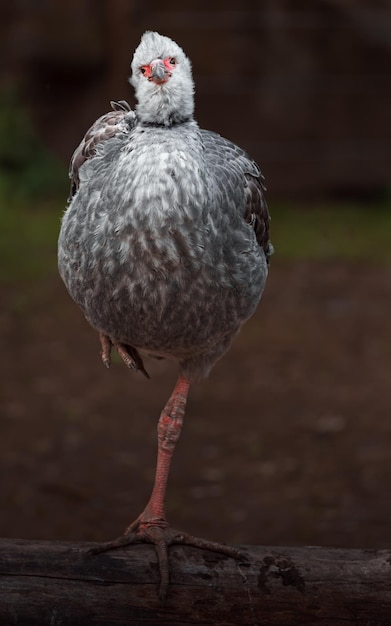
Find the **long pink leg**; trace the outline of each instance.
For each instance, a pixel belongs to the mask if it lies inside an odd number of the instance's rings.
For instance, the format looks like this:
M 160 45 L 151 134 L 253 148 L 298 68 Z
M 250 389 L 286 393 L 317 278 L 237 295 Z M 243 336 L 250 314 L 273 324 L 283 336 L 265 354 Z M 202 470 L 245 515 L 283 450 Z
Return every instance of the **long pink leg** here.
M 165 514 L 165 496 L 171 460 L 175 447 L 181 431 L 189 387 L 189 381 L 180 375 L 173 391 L 160 417 L 158 425 L 158 452 L 154 486 L 149 500 L 143 512 L 125 531 L 123 535 L 111 541 L 99 545 L 90 550 L 95 554 L 131 544 L 145 542 L 154 544 L 157 553 L 161 578 L 159 593 L 161 600 L 165 599 L 169 583 L 168 547 L 174 544 L 180 544 L 189 545 L 218 552 L 228 556 L 241 559 L 245 556 L 234 547 L 198 538 L 169 527 Z
M 155 525 L 161 528 L 168 526 L 165 514 L 165 498 L 168 479 L 172 456 L 181 432 L 189 388 L 189 381 L 180 375 L 168 401 L 160 416 L 158 424 L 158 452 L 154 486 L 148 503 L 142 514 L 139 517 L 127 530 L 133 530 L 135 525 L 140 526 L 146 525 L 150 527 Z

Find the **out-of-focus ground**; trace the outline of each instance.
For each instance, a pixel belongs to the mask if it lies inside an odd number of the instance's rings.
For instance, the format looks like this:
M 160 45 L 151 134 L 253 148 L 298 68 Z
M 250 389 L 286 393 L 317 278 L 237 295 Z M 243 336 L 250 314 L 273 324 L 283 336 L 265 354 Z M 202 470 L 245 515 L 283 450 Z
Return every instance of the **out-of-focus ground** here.
M 283 261 L 274 258 L 262 304 L 226 356 L 217 365 L 208 380 L 192 387 L 182 435 L 174 458 L 167 499 L 168 516 L 173 525 L 199 535 L 234 543 L 271 544 L 314 544 L 351 547 L 390 547 L 391 359 L 391 264 L 348 260 L 311 260 Z M 1 342 L 0 535 L 5 537 L 102 540 L 117 536 L 144 507 L 152 485 L 155 459 L 157 419 L 175 381 L 175 364 L 146 359 L 151 381 L 130 372 L 117 360 L 108 372 L 100 362 L 98 340 L 54 273 L 42 281 L 3 287 L 0 326 Z

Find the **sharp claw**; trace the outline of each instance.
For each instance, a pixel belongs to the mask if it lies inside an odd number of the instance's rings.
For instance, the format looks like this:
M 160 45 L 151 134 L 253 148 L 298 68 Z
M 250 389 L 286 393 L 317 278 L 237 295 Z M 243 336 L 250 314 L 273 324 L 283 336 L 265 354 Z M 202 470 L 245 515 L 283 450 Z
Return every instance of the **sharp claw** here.
M 145 377 L 146 377 L 149 381 L 150 377 L 148 373 L 145 369 L 143 365 L 141 368 L 140 366 L 140 370 Z
M 119 344 L 116 345 L 116 346 L 118 353 L 127 367 L 131 369 L 136 372 L 138 371 L 136 364 L 125 347 Z
M 125 345 L 126 344 L 115 343 L 106 335 L 102 332 L 99 332 L 99 338 L 101 346 L 101 355 L 102 361 L 106 368 L 109 368 L 111 364 L 111 353 L 112 347 L 114 344 L 118 352 L 127 367 L 137 373 L 137 372 L 141 371 L 146 378 L 150 378 L 145 368 L 141 357 L 136 349 L 131 346 Z
M 162 605 L 164 606 L 167 598 L 168 586 L 169 584 L 167 580 L 167 585 L 163 584 L 163 580 L 162 579 L 160 584 L 159 591 L 159 599 Z
M 251 564 L 251 560 L 249 556 L 245 553 L 241 551 L 238 550 L 238 556 L 237 558 L 245 565 L 249 565 Z
M 126 366 L 136 372 L 141 371 L 148 379 L 150 378 L 147 372 L 144 367 L 142 359 L 137 350 L 131 346 L 126 345 L 122 344 L 116 344 L 117 351 L 123 360 Z
M 158 563 L 160 576 L 160 580 L 158 593 L 160 601 L 164 605 L 166 600 L 169 587 L 169 567 L 168 550 L 171 545 L 180 544 L 196 547 L 225 555 L 246 562 L 250 562 L 246 554 L 231 546 L 217 543 L 192 536 L 186 533 L 182 533 L 167 526 L 162 527 L 153 525 L 149 527 L 140 521 L 140 515 L 128 528 L 123 535 L 114 540 L 105 543 L 99 544 L 88 550 L 88 553 L 94 555 L 102 553 L 106 551 L 140 543 L 148 543 L 153 544 L 156 552 Z
M 168 554 L 168 545 L 162 536 L 156 539 L 155 543 L 155 547 L 157 555 L 159 566 L 160 575 L 159 596 L 160 601 L 164 604 L 166 599 L 169 585 L 169 577 Z

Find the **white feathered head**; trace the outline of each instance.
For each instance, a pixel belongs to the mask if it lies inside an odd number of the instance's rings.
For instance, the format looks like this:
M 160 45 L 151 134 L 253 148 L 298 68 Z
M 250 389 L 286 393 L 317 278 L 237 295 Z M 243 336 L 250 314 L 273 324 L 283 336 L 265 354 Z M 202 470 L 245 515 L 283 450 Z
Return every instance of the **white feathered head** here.
M 138 102 L 136 109 L 140 121 L 151 124 L 169 125 L 188 120 L 193 116 L 194 108 L 194 86 L 190 62 L 181 48 L 171 39 L 156 32 L 147 31 L 142 37 L 139 45 L 135 51 L 131 66 L 132 74 L 130 81 L 134 87 Z

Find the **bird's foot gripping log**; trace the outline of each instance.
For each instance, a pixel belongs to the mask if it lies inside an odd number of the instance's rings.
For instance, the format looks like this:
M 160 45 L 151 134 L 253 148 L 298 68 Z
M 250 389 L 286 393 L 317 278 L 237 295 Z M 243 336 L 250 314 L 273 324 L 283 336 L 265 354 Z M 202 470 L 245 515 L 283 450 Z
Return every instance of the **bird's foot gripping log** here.
M 123 535 L 111 541 L 97 545 L 90 549 L 90 554 L 97 554 L 118 548 L 140 543 L 149 543 L 154 544 L 158 560 L 160 574 L 159 597 L 163 604 L 165 601 L 169 584 L 168 547 L 174 545 L 185 545 L 204 549 L 222 554 L 243 561 L 248 561 L 247 556 L 234 547 L 203 539 L 172 528 L 167 524 L 166 520 L 154 521 L 142 521 L 144 513 L 129 526 Z
M 244 560 L 246 556 L 234 547 L 202 539 L 174 529 L 169 526 L 166 520 L 164 503 L 167 483 L 171 460 L 175 445 L 180 435 L 189 387 L 189 381 L 180 375 L 172 394 L 161 414 L 158 425 L 158 454 L 155 481 L 150 499 L 146 507 L 139 517 L 128 527 L 123 535 L 111 541 L 96 546 L 89 551 L 94 554 L 98 554 L 113 549 L 144 542 L 154 544 L 158 559 L 160 574 L 160 584 L 159 593 L 160 599 L 164 602 L 167 593 L 169 581 L 168 549 L 170 545 L 179 544 L 191 546 L 218 552 L 234 558 Z

